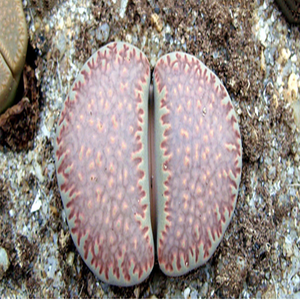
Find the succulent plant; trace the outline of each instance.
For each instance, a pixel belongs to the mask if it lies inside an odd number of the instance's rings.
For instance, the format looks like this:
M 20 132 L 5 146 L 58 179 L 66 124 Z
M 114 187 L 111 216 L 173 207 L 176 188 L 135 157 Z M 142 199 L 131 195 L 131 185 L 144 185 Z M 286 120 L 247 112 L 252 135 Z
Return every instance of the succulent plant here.
M 116 42 L 100 49 L 87 61 L 76 80 L 64 105 L 58 125 L 55 151 L 58 182 L 73 239 L 82 257 L 93 272 L 102 280 L 112 284 L 124 286 L 138 283 L 145 279 L 151 272 L 154 262 L 154 246 L 151 228 L 149 187 L 147 126 L 148 122 L 148 94 L 150 79 L 149 63 L 145 55 L 138 49 L 132 46 Z
M 242 163 L 241 156 L 242 146 L 238 123 L 230 98 L 224 87 L 215 74 L 196 58 L 184 53 L 175 52 L 164 56 L 157 62 L 154 73 L 154 95 L 155 111 L 154 118 L 155 134 L 154 138 L 155 150 L 155 159 L 157 221 L 157 247 L 158 259 L 161 270 L 166 274 L 172 276 L 179 276 L 205 263 L 211 256 L 219 244 L 230 221 L 235 207 L 240 180 Z
M 24 65 L 26 56 L 28 39 L 26 23 L 21 0 L 2 0 L 0 3 L 0 26 L 2 29 L 0 32 L 0 112 L 2 112 L 11 105 L 15 97 L 18 86 Z
M 234 211 L 241 174 L 241 138 L 236 116 L 230 99 L 224 87 L 217 77 L 195 57 L 179 52 L 169 54 L 159 59 L 154 72 L 154 115 L 148 112 L 148 100 L 150 80 L 150 71 L 148 59 L 140 50 L 129 44 L 119 42 L 109 44 L 101 48 L 86 62 L 71 89 L 63 107 L 57 129 L 54 148 L 58 183 L 73 240 L 85 262 L 100 279 L 113 285 L 128 286 L 141 282 L 150 274 L 154 263 L 154 246 L 150 214 L 150 199 L 156 203 L 157 251 L 159 264 L 164 273 L 171 276 L 181 275 L 203 264 L 209 259 L 221 240 Z M 149 144 L 149 124 L 154 124 L 154 146 Z M 154 171 L 154 199 L 151 199 L 151 187 L 150 180 L 152 167 Z

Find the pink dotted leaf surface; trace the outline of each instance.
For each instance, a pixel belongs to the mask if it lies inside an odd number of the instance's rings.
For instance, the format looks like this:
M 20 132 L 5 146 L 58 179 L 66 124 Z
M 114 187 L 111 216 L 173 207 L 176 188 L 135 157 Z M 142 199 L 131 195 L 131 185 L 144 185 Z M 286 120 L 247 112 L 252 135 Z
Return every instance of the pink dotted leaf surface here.
M 126 286 L 136 284 L 144 280 L 151 272 L 154 262 L 154 249 L 150 218 L 148 160 L 148 96 L 150 77 L 149 62 L 142 52 L 133 46 L 122 43 L 111 43 L 97 51 L 85 64 L 73 85 L 64 105 L 59 121 L 55 143 L 55 156 L 58 182 L 73 240 L 85 262 L 100 279 L 111 284 Z
M 154 73 L 154 79 L 155 115 L 154 119 L 155 135 L 155 151 L 157 226 L 157 250 L 160 267 L 165 274 L 173 276 L 181 275 L 205 263 L 211 256 L 220 242 L 231 219 L 235 206 L 241 176 L 242 158 L 241 138 L 236 116 L 230 99 L 224 87 L 218 78 L 209 69 L 193 56 L 176 52 L 164 56 L 157 63 Z
M 193 56 L 178 52 L 165 55 L 157 62 L 154 72 L 154 115 L 148 115 L 148 99 L 150 80 L 149 62 L 144 54 L 133 46 L 119 42 L 102 47 L 86 62 L 72 87 L 61 112 L 55 142 L 55 155 L 58 183 L 73 240 L 83 259 L 96 276 L 108 283 L 120 286 L 128 286 L 140 283 L 149 276 L 154 264 L 154 246 L 151 227 L 150 210 L 150 195 L 154 194 L 151 208 L 156 207 L 156 213 L 151 216 L 156 219 L 157 253 L 160 268 L 166 275 L 179 276 L 203 264 L 210 258 L 220 242 L 232 217 L 235 206 L 241 177 L 242 159 L 241 136 L 233 106 L 226 90 L 216 75 Z M 149 170 L 153 170 L 153 194 L 150 188 L 150 179 Z M 152 123 L 154 127 L 154 140 L 152 134 Z

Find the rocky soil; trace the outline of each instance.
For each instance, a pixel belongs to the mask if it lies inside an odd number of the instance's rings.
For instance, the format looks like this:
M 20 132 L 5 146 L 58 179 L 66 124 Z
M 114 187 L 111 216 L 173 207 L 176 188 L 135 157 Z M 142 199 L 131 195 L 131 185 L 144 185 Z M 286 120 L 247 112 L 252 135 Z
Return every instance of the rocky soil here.
M 73 0 L 57 1 L 50 12 L 38 6 L 39 1 L 22 0 L 29 30 L 29 50 L 23 78 L 24 89 L 20 93 L 22 100 L 0 118 L 0 297 L 111 298 L 127 297 L 138 298 L 200 298 L 240 297 L 247 298 L 300 298 L 300 209 L 299 197 L 300 179 L 300 92 L 300 28 L 289 24 L 272 0 L 257 1 L 239 0 L 191 1 L 151 0 Z M 171 279 L 162 274 L 157 264 L 148 279 L 139 285 L 129 288 L 112 287 L 96 279 L 83 262 L 71 239 L 57 186 L 54 162 L 53 144 L 58 116 L 69 89 L 82 66 L 89 56 L 106 43 L 119 40 L 132 43 L 143 51 L 149 59 L 152 71 L 157 59 L 164 54 L 176 50 L 184 51 L 196 56 L 217 74 L 228 90 L 238 115 L 243 142 L 243 160 L 242 179 L 235 213 L 223 240 L 208 263 L 184 276 Z

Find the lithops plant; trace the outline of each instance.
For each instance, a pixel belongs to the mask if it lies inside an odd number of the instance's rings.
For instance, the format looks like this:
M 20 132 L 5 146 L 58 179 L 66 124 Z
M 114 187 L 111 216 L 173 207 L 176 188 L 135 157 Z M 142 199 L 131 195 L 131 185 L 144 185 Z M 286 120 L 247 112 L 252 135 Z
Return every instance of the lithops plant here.
M 10 106 L 14 100 L 24 65 L 26 56 L 28 39 L 26 23 L 21 0 L 1 0 L 0 3 L 0 77 L 0 113 Z
M 211 256 L 220 242 L 232 217 L 236 202 L 241 175 L 242 160 L 241 156 L 242 150 L 240 133 L 234 109 L 228 94 L 219 79 L 207 67 L 194 57 L 187 54 L 175 52 L 164 56 L 157 62 L 154 73 L 154 92 L 155 114 L 154 118 L 155 134 L 154 142 L 155 146 L 156 168 L 157 242 L 158 259 L 160 267 L 165 274 L 173 276 L 181 275 L 205 263 Z
M 58 182 L 73 240 L 86 263 L 100 279 L 114 285 L 127 286 L 139 283 L 150 274 L 154 263 L 154 247 L 152 235 L 150 213 L 150 169 L 154 168 L 154 201 L 156 208 L 157 248 L 159 265 L 164 273 L 171 276 L 179 276 L 203 264 L 209 259 L 221 240 L 232 216 L 235 206 L 241 174 L 241 138 L 236 116 L 230 99 L 224 87 L 217 77 L 195 57 L 179 52 L 169 54 L 159 59 L 154 72 L 154 114 L 148 115 L 148 99 L 150 79 L 149 63 L 144 54 L 133 46 L 119 42 L 102 47 L 87 61 L 72 87 L 66 100 L 59 120 L 55 142 L 55 157 Z M 148 142 L 153 140 L 147 124 L 154 125 L 154 146 Z
M 148 97 L 150 78 L 150 71 L 148 59 L 139 49 L 125 43 L 112 43 L 98 50 L 85 64 L 71 89 L 61 114 L 58 127 L 55 148 L 57 176 L 60 190 L 73 240 L 85 262 L 100 279 L 111 284 L 122 286 L 134 285 L 144 280 L 151 272 L 154 262 L 154 247 L 150 219 L 148 155 Z

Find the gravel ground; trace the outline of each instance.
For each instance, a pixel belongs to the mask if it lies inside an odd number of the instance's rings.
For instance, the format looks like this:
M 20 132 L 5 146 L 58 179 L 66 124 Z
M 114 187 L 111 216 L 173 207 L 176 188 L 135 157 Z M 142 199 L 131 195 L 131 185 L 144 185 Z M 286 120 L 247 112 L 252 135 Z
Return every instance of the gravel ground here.
M 211 1 L 127 0 L 73 0 L 57 1 L 52 11 L 44 11 L 33 6 L 36 1 L 23 0 L 30 40 L 29 52 L 24 74 L 24 91 L 29 101 L 21 102 L 11 111 L 5 127 L 0 118 L 0 229 L 0 297 L 29 298 L 34 297 L 95 298 L 139 297 L 206 298 L 232 297 L 254 298 L 300 298 L 300 205 L 299 201 L 300 173 L 300 105 L 300 38 L 299 27 L 289 25 L 273 1 L 222 0 Z M 163 54 L 176 50 L 184 51 L 196 56 L 217 74 L 227 88 L 237 112 L 243 141 L 243 162 L 242 179 L 235 213 L 223 240 L 208 263 L 184 276 L 172 278 L 163 275 L 156 264 L 149 278 L 140 285 L 129 288 L 112 287 L 96 279 L 83 262 L 71 239 L 57 186 L 54 163 L 53 142 L 59 113 L 71 85 L 86 59 L 100 47 L 108 42 L 119 40 L 129 42 L 141 49 L 148 57 L 152 70 L 157 60 Z

